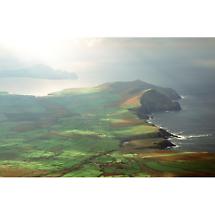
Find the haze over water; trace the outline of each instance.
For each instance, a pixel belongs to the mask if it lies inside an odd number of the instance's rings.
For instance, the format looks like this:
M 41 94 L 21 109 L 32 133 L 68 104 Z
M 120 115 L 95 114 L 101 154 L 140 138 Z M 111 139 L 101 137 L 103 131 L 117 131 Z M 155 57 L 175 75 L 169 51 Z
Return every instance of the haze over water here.
M 90 83 L 84 80 L 53 80 L 43 79 L 23 78 L 0 78 L 0 92 L 5 91 L 11 94 L 31 95 L 38 96 L 45 96 L 53 92 L 60 91 L 64 89 L 73 88 L 86 87 L 95 85 L 99 82 L 90 82 Z

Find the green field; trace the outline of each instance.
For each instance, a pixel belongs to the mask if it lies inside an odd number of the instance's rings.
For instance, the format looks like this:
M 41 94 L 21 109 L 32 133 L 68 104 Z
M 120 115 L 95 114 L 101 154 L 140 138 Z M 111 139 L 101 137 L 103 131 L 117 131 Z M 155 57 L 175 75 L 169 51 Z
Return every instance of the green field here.
M 56 177 L 60 176 L 71 177 L 138 177 L 161 176 L 210 176 L 215 175 L 215 170 L 213 163 L 215 160 L 215 155 L 208 153 L 195 153 L 177 152 L 173 150 L 160 150 L 159 143 L 163 140 L 159 136 L 159 131 L 157 127 L 150 125 L 143 120 L 139 119 L 136 113 L 130 109 L 138 105 L 137 99 L 139 94 L 148 87 L 138 82 L 127 85 L 121 83 L 110 85 L 102 85 L 99 87 L 80 89 L 72 89 L 54 93 L 45 97 L 39 97 L 15 95 L 11 95 L 4 93 L 0 94 L 0 176 L 37 176 Z

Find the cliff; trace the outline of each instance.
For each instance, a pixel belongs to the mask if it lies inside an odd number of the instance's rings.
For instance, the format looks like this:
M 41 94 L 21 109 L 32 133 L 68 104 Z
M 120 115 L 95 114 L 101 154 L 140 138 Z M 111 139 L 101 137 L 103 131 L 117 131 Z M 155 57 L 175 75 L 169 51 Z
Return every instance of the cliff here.
M 177 111 L 181 110 L 181 106 L 180 105 L 175 99 L 177 99 L 177 96 L 169 96 L 166 94 L 162 93 L 159 91 L 155 89 L 149 89 L 144 92 L 140 99 L 140 103 L 141 105 L 138 109 L 138 115 L 143 116 L 157 112 L 170 111 Z

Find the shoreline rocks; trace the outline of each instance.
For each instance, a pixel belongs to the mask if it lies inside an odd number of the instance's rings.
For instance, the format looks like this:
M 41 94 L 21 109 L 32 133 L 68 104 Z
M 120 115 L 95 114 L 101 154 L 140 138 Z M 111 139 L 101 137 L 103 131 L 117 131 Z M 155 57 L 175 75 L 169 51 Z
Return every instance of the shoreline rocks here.
M 176 138 L 180 138 L 176 135 L 171 133 L 164 129 L 160 128 L 159 129 L 159 137 L 161 137 L 165 139 L 174 138 L 172 137 Z

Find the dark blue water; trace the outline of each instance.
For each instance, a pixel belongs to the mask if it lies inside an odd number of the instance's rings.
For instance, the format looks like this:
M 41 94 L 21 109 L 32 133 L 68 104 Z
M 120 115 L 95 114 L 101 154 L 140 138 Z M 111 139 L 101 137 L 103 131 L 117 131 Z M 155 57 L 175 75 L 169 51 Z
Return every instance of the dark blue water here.
M 177 112 L 170 112 L 160 113 L 154 114 L 154 118 L 150 120 L 154 123 L 166 129 L 171 132 L 180 136 L 180 138 L 173 138 L 172 142 L 176 144 L 178 150 L 195 151 L 206 151 L 215 152 L 215 99 L 211 96 L 192 96 L 186 95 L 180 102 L 183 111 Z

